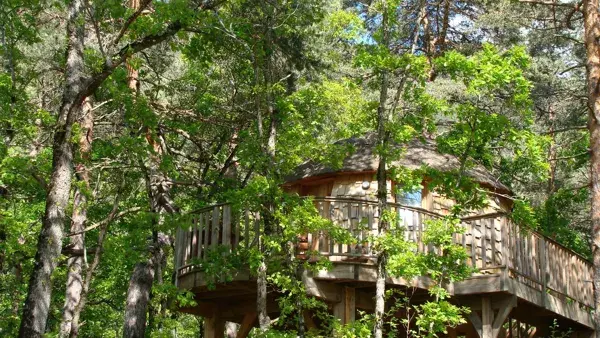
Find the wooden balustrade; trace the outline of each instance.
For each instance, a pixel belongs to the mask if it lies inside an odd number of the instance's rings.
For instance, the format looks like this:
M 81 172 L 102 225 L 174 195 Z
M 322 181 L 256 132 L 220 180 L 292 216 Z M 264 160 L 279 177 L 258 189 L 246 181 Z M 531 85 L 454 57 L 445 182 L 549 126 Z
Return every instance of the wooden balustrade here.
M 532 287 L 551 294 L 565 300 L 572 299 L 590 308 L 594 306 L 593 295 L 592 276 L 593 272 L 591 263 L 586 259 L 549 238 L 532 231 L 523 231 L 513 224 L 509 224 L 507 228 L 509 232 L 508 255 L 507 267 L 513 277 Z
M 552 294 L 566 300 L 570 299 L 588 307 L 593 307 L 592 266 L 587 260 L 552 240 L 532 231 L 522 231 L 501 213 L 465 217 L 461 221 L 464 231 L 453 236 L 454 243 L 464 247 L 469 256 L 465 264 L 477 268 L 479 274 L 506 269 L 510 276 L 535 289 Z M 178 277 L 195 269 L 200 269 L 210 250 L 219 247 L 225 248 L 225 252 L 241 248 L 250 248 L 258 243 L 261 226 L 259 215 L 247 211 L 235 214 L 229 204 L 219 204 L 201 209 L 194 213 L 190 226 L 186 229 L 177 229 L 175 263 Z M 299 246 L 299 251 L 315 251 L 336 261 L 345 260 L 365 263 L 375 257 L 367 238 L 377 234 L 379 216 L 376 202 L 349 198 L 320 197 L 312 199 L 320 215 L 347 230 L 356 238 L 355 244 L 336 243 L 323 231 L 302 236 L 303 243 Z M 391 229 L 400 229 L 406 240 L 416 243 L 416 251 L 423 254 L 435 249 L 422 243 L 428 220 L 443 217 L 424 209 L 389 203 L 390 208 L 396 213 L 396 223 Z
M 207 260 L 210 252 L 218 248 L 225 249 L 224 253 L 241 248 L 248 248 L 257 245 L 260 232 L 259 216 L 247 210 L 240 214 L 233 214 L 230 204 L 218 204 L 195 211 L 190 223 L 187 229 L 178 228 L 176 233 L 175 254 L 175 265 L 178 276 L 190 272 L 194 268 L 201 268 L 203 261 Z

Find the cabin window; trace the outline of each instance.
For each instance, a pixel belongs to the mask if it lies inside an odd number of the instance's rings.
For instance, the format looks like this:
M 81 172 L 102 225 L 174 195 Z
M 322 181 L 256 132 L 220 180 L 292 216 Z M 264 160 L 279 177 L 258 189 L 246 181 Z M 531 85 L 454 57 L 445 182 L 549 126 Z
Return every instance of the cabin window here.
M 397 203 L 402 205 L 416 207 L 421 207 L 422 205 L 422 192 L 423 191 L 419 190 L 418 191 L 408 192 L 404 192 L 396 195 L 396 199 Z

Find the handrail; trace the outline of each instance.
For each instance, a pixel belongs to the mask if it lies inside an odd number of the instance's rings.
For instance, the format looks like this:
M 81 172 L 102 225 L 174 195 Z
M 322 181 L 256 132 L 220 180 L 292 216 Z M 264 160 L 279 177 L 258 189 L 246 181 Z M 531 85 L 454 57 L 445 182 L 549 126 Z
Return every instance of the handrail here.
M 587 282 L 592 266 L 588 259 L 550 238 L 533 230 L 521 231 L 518 226 L 511 222 L 506 213 L 496 212 L 464 217 L 459 220 L 466 230 L 453 236 L 454 243 L 462 245 L 469 255 L 465 263 L 479 270 L 507 270 L 510 277 L 542 290 L 547 290 L 574 300 L 588 307 L 593 307 L 592 292 Z M 221 245 L 231 252 L 243 248 L 255 247 L 262 230 L 260 215 L 246 210 L 233 211 L 231 204 L 221 203 L 200 208 L 189 213 L 193 219 L 187 229 L 178 229 L 175 244 L 175 265 L 178 278 L 201 267 L 209 250 Z M 371 235 L 376 235 L 379 215 L 376 201 L 358 198 L 325 196 L 311 198 L 320 215 L 330 220 L 349 231 L 357 240 L 352 244 L 336 243 L 323 231 L 300 235 L 297 250 L 299 257 L 309 258 L 313 251 L 336 261 L 350 261 L 368 265 L 373 256 L 372 244 L 368 240 Z M 435 248 L 423 244 L 423 234 L 427 226 L 427 219 L 443 217 L 443 215 L 420 208 L 389 202 L 390 207 L 398 211 L 398 220 L 404 228 L 403 234 L 406 239 L 417 244 L 415 250 L 424 253 L 431 252 Z M 574 265 L 566 270 L 567 265 Z
M 358 203 L 376 206 L 379 203 L 376 201 L 363 199 L 343 197 L 333 197 L 329 196 L 323 197 L 311 197 L 315 201 L 330 201 L 341 202 Z M 401 203 L 387 202 L 387 206 L 398 207 L 405 209 L 417 211 L 432 216 L 443 217 L 443 215 L 430 211 L 426 209 L 417 207 L 400 204 Z
M 219 207 L 230 204 L 231 203 L 226 202 L 222 202 L 220 203 L 212 204 L 207 206 L 192 210 L 186 213 L 188 215 L 192 215 L 204 212 L 209 210 L 213 210 L 214 207 Z
M 533 230 L 531 231 L 537 234 L 553 244 L 557 245 L 566 250 L 567 250 L 580 258 L 586 262 L 589 266 L 593 266 L 593 262 L 588 258 L 577 252 L 572 249 L 571 249 L 548 236 L 537 231 Z
M 493 213 L 489 213 L 477 215 L 468 216 L 460 218 L 461 221 L 472 221 L 476 220 L 485 219 L 495 218 L 502 217 L 508 215 L 504 212 L 495 212 Z

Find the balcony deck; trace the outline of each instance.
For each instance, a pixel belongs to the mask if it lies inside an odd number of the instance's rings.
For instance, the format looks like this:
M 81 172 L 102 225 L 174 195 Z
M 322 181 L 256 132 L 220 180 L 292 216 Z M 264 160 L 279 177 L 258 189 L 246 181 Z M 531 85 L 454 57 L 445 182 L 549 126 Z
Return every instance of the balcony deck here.
M 538 311 L 541 316 L 557 316 L 583 328 L 594 328 L 590 313 L 593 307 L 592 265 L 586 259 L 552 240 L 533 231 L 522 231 L 503 214 L 495 213 L 462 218 L 461 224 L 465 229 L 464 233 L 455 234 L 453 239 L 455 243 L 464 247 L 469 254 L 466 264 L 477 269 L 471 278 L 448 286 L 451 294 L 467 303 L 472 295 L 505 295 L 516 298 L 521 309 L 530 309 L 521 312 Z M 202 264 L 211 248 L 224 245 L 230 251 L 257 245 L 260 226 L 259 219 L 249 212 L 234 215 L 229 204 L 219 204 L 198 210 L 189 229 L 179 229 L 176 238 L 175 254 L 176 282 L 179 288 L 193 290 L 198 296 L 198 300 L 219 298 L 219 294 L 251 294 L 253 288 L 243 283 L 252 281 L 250 274 L 241 270 L 230 283 L 223 283 L 215 290 L 207 289 Z M 376 234 L 378 221 L 376 202 L 355 199 L 326 197 L 313 199 L 322 216 L 349 230 L 357 238 L 357 243 L 352 245 L 331 242 L 326 233 L 308 234 L 299 249 L 299 257 L 305 257 L 303 250 L 318 251 L 335 263 L 333 269 L 307 275 L 307 290 L 313 295 L 325 298 L 322 283 L 341 285 L 345 283 L 372 285 L 375 280 L 375 258 L 367 239 L 370 234 Z M 390 207 L 395 210 L 407 240 L 417 243 L 418 252 L 427 252 L 436 248 L 425 246 L 422 241 L 427 219 L 442 217 L 427 210 L 391 203 Z M 414 286 L 425 290 L 430 284 L 427 278 L 421 277 L 409 281 L 398 278 L 388 278 L 387 283 L 393 286 Z M 356 303 L 360 300 L 357 293 Z

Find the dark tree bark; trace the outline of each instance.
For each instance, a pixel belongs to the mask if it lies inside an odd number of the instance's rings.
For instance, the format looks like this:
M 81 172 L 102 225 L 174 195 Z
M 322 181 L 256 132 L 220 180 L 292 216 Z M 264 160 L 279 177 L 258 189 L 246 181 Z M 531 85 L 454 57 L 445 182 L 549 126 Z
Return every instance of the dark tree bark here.
M 589 113 L 588 126 L 590 134 L 591 163 L 591 209 L 592 231 L 592 247 L 594 272 L 593 276 L 594 296 L 596 309 L 600 309 L 600 15 L 598 11 L 598 0 L 584 0 L 582 9 L 584 18 L 584 41 L 586 49 L 586 57 L 588 108 Z M 594 314 L 596 329 L 595 336 L 600 338 L 600 311 L 595 311 Z
M 151 258 L 149 261 L 136 264 L 133 271 L 128 288 L 126 308 L 124 322 L 124 326 L 123 337 L 128 338 L 139 338 L 144 337 L 146 326 L 146 317 L 148 306 L 150 299 L 150 292 L 153 282 L 155 269 L 153 260 Z
M 265 146 L 265 151 L 268 158 L 263 171 L 268 176 L 277 176 L 276 160 L 277 121 L 271 89 L 273 82 L 272 47 L 273 41 L 272 30 L 273 18 L 274 14 L 272 9 L 267 9 L 265 4 L 265 13 L 269 13 L 267 17 L 265 29 L 264 62 L 262 70 L 264 81 L 263 85 L 266 91 L 265 99 L 266 117 L 269 118 L 269 128 Z M 271 324 L 267 309 L 267 266 L 263 251 L 263 258 L 259 265 L 257 272 L 257 314 L 260 331 L 264 332 L 268 330 Z M 274 224 L 273 213 L 274 210 L 272 198 L 268 196 L 267 209 L 263 217 L 264 225 L 264 235 L 269 236 L 273 229 Z M 259 137 L 263 138 L 262 121 L 262 117 L 260 104 L 257 104 L 257 110 L 259 126 Z M 258 242 L 262 251 L 262 239 Z M 255 80 L 259 78 L 255 72 Z
M 167 183 L 169 179 L 160 171 L 161 156 L 168 151 L 163 148 L 164 140 L 160 131 L 154 136 L 149 128 L 146 133 L 146 139 L 152 150 L 149 156 L 149 160 L 146 165 L 147 171 L 146 181 L 148 198 L 150 203 L 150 211 L 157 217 L 152 220 L 152 243 L 150 247 L 151 256 L 146 263 L 138 263 L 133 272 L 127 294 L 127 306 L 124 327 L 124 337 L 145 337 L 146 319 L 151 298 L 151 291 L 155 278 L 159 285 L 163 283 L 162 274 L 165 257 L 163 247 L 169 245 L 168 235 L 158 231 L 156 226 L 161 224 L 164 212 L 175 213 L 180 211 L 170 197 L 171 186 Z M 138 96 L 140 87 L 139 72 L 127 63 L 128 79 L 128 86 L 134 96 Z M 151 327 L 153 326 L 156 309 L 151 309 L 148 321 Z M 140 5 L 139 0 L 131 0 L 129 4 L 132 9 L 139 9 Z M 142 272 L 152 268 L 152 278 L 148 279 L 148 274 Z M 163 311 L 166 304 L 162 304 Z
M 377 173 L 378 190 L 377 191 L 379 216 L 378 232 L 379 236 L 383 235 L 387 230 L 387 225 L 384 217 L 384 214 L 387 209 L 387 181 L 386 164 L 387 158 L 386 153 L 387 149 L 387 139 L 385 127 L 386 119 L 386 105 L 388 98 L 388 71 L 383 69 L 381 76 L 379 104 L 377 111 L 377 142 L 381 151 L 379 154 L 379 161 Z M 383 320 L 385 309 L 385 301 L 386 257 L 386 251 L 378 252 L 377 263 L 376 290 L 375 299 L 375 318 L 373 330 L 373 337 L 378 338 L 383 338 Z M 383 0 L 383 7 L 382 25 L 383 41 L 385 48 L 389 48 L 388 14 L 387 1 Z
M 54 136 L 52 172 L 46 202 L 46 208 L 38 241 L 34 267 L 30 278 L 28 294 L 24 306 L 19 335 L 24 338 L 40 337 L 44 334 L 50 304 L 51 292 L 51 277 L 61 253 L 65 215 L 65 209 L 68 203 L 71 185 L 72 152 L 71 135 L 73 123 L 79 114 L 82 102 L 78 100 L 78 93 L 83 89 L 83 70 L 84 6 L 82 0 L 73 0 L 69 3 L 68 10 L 67 37 L 67 62 L 65 70 L 65 79 L 66 83 Z
M 82 311 L 86 304 L 87 297 L 94 274 L 100 262 L 103 251 L 102 249 L 110 223 L 118 216 L 117 212 L 119 204 L 119 195 L 116 195 L 113 208 L 108 216 L 99 226 L 99 234 L 96 248 L 95 248 L 92 262 L 86 271 L 85 277 L 83 280 L 82 290 L 80 294 L 80 299 L 73 312 L 71 326 L 70 337 L 77 337 L 79 334 L 79 322 Z
M 68 266 L 65 302 L 63 309 L 63 315 L 60 327 L 60 337 L 69 337 L 72 331 L 78 332 L 78 328 L 72 328 L 73 325 L 77 326 L 79 324 L 73 322 L 74 313 L 81 299 L 83 287 L 82 267 L 84 263 L 84 256 L 76 255 L 69 258 L 67 265 Z M 85 163 L 89 159 L 89 155 L 91 151 L 94 118 L 89 99 L 86 99 L 82 113 L 81 123 L 82 133 L 79 142 L 79 150 L 81 161 L 76 167 L 76 174 L 78 181 L 83 182 L 88 190 L 90 186 L 90 179 L 88 170 Z M 70 233 L 76 234 L 70 237 L 70 247 L 74 250 L 84 250 L 85 246 L 84 242 L 85 238 L 85 225 L 87 221 L 87 198 L 85 193 L 80 188 L 76 187 L 74 192 L 73 209 Z

